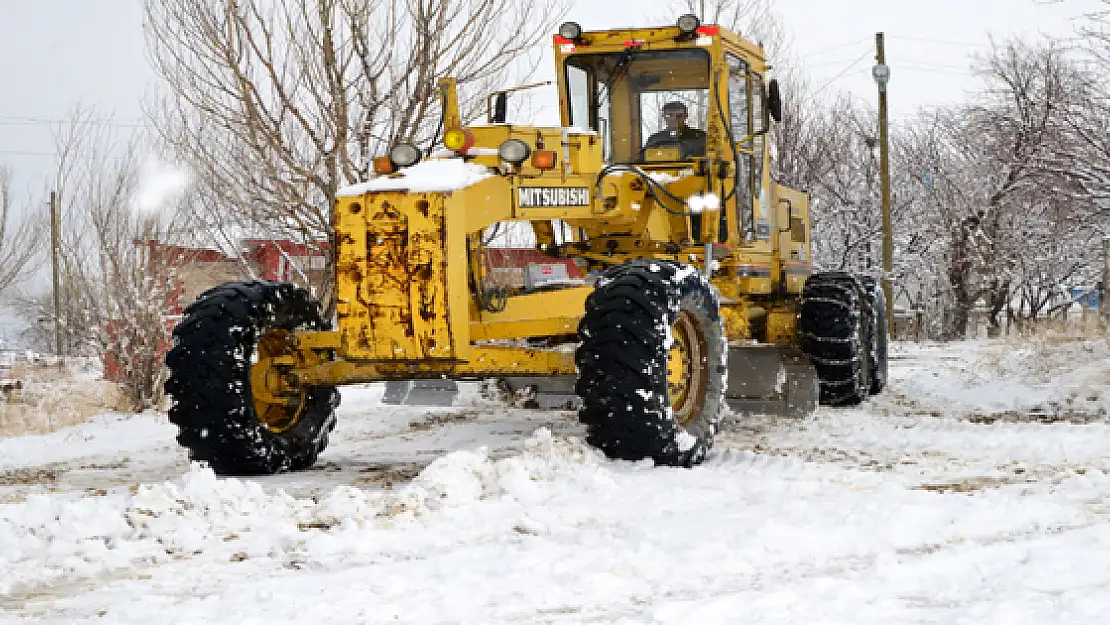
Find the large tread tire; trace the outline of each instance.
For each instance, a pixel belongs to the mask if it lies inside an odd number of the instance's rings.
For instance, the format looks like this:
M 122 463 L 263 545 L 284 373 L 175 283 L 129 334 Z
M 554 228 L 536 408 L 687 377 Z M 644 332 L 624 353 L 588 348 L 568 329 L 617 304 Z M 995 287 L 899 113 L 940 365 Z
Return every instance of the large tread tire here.
M 261 475 L 305 469 L 314 464 L 335 425 L 339 395 L 334 386 L 310 387 L 305 394 L 302 412 L 293 426 L 275 433 L 258 419 L 251 391 L 251 358 L 260 335 L 269 329 L 327 329 L 331 325 L 320 317 L 320 308 L 306 290 L 283 283 L 256 281 L 224 284 L 204 292 L 185 311 L 183 319 L 173 332 L 174 345 L 165 358 L 170 373 L 164 388 L 173 399 L 168 418 L 179 428 L 178 442 L 189 450 L 190 459 L 205 462 L 219 475 Z
M 839 406 L 852 406 L 860 404 L 869 396 L 872 382 L 869 357 L 872 320 L 863 285 L 858 278 L 846 272 L 826 272 L 812 275 L 806 281 L 800 302 L 799 331 L 800 347 L 813 363 L 819 380 L 819 401 L 822 405 Z
M 872 277 L 868 276 L 861 278 L 872 314 L 871 339 L 871 346 L 869 351 L 871 382 L 869 392 L 872 396 L 882 392 L 886 386 L 889 372 L 889 330 L 886 313 L 886 305 L 884 289 L 879 281 Z
M 726 345 L 715 292 L 695 268 L 665 261 L 634 261 L 608 270 L 586 302 L 585 312 L 579 326 L 580 344 L 575 354 L 579 377 L 574 389 L 582 401 L 578 419 L 587 426 L 587 442 L 603 451 L 610 458 L 634 461 L 650 458 L 658 465 L 690 467 L 703 461 L 712 445 L 724 399 L 727 368 Z M 702 355 L 696 359 L 698 382 L 689 384 L 677 399 L 684 398 L 681 418 L 676 418 L 672 403 L 668 369 L 673 327 L 680 318 L 684 336 L 694 336 Z

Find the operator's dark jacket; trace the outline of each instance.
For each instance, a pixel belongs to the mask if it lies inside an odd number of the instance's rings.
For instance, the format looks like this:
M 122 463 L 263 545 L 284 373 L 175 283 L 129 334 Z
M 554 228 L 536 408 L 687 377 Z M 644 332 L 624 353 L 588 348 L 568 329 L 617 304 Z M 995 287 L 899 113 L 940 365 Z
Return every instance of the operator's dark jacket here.
M 654 133 L 647 140 L 644 148 L 678 146 L 680 150 L 680 158 L 686 158 L 705 155 L 706 143 L 706 132 L 685 125 L 682 129 L 675 131 L 665 130 Z

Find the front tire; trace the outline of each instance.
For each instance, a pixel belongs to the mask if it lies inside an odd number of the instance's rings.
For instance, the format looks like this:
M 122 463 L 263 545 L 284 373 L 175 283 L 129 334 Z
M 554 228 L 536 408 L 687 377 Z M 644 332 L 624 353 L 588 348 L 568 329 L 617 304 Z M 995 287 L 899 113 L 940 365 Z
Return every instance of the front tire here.
M 207 462 L 216 473 L 230 475 L 257 475 L 309 468 L 327 445 L 329 432 L 334 428 L 339 395 L 334 386 L 304 387 L 276 396 L 260 388 L 268 375 L 281 375 L 261 364 L 283 351 L 287 334 L 299 328 L 322 330 L 330 325 L 320 317 L 319 306 L 304 289 L 276 282 L 243 282 L 227 284 L 208 290 L 186 309 L 183 321 L 173 330 L 174 346 L 165 357 L 170 373 L 165 388 L 173 400 L 168 419 L 179 427 L 178 442 L 189 450 L 190 459 Z M 259 354 L 258 364 L 252 364 L 252 354 Z
M 635 261 L 609 270 L 586 301 L 585 313 L 579 325 L 580 345 L 575 353 L 579 376 L 575 389 L 582 401 L 578 419 L 587 425 L 587 441 L 611 458 L 635 461 L 651 457 L 658 465 L 691 466 L 703 461 L 713 442 L 723 401 L 727 365 L 724 336 L 716 297 L 707 281 L 692 267 L 661 261 Z

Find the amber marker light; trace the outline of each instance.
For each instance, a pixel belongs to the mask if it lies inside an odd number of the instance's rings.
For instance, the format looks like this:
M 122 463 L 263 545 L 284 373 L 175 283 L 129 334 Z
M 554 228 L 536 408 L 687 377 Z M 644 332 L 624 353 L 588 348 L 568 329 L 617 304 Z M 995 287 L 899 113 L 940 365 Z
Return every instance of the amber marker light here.
M 373 169 L 376 174 L 383 175 L 393 173 L 394 169 L 393 163 L 389 156 L 382 156 L 373 158 Z
M 531 162 L 532 166 L 538 169 L 545 170 L 555 169 L 556 159 L 556 152 L 552 150 L 535 150 L 532 155 Z
M 475 139 L 473 135 L 470 131 L 462 129 L 453 129 L 446 132 L 444 138 L 444 146 L 448 149 L 460 153 L 465 153 L 474 145 Z

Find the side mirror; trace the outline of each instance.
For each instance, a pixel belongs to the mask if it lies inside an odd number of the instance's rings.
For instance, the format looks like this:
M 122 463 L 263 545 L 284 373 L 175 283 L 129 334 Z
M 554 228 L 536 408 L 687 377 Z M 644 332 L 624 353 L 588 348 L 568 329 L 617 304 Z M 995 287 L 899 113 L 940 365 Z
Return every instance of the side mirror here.
M 507 92 L 497 92 L 494 97 L 493 109 L 491 112 L 489 121 L 492 123 L 503 123 L 506 121 L 507 111 L 507 100 L 508 96 Z
M 777 79 L 770 79 L 768 86 L 767 100 L 766 105 L 771 117 L 776 122 L 782 122 L 782 103 L 779 84 Z

